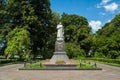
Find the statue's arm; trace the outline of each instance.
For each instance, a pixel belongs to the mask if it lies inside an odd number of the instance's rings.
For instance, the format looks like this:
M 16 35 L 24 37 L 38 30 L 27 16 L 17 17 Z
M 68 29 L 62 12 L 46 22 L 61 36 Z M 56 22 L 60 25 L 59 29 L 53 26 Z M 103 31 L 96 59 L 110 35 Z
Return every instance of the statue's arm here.
M 57 27 L 57 29 L 60 29 L 62 27 Z

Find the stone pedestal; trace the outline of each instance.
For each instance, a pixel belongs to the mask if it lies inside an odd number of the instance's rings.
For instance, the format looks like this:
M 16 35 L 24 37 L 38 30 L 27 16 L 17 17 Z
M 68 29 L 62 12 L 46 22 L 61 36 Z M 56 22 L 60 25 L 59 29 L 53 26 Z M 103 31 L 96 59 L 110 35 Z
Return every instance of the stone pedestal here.
M 61 40 L 57 39 L 55 43 L 55 50 L 54 54 L 51 59 L 50 62 L 54 63 L 58 60 L 64 60 L 66 63 L 70 61 L 67 55 L 66 56 L 65 47 L 64 39 L 59 39 Z

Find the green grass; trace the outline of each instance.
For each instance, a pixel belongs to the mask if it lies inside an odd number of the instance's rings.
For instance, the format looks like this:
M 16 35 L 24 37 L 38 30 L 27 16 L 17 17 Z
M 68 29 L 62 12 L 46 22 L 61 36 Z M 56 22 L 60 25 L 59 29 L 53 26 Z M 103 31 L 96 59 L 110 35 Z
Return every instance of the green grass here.
M 85 69 L 90 68 L 88 69 L 97 68 L 94 64 L 92 64 L 84 63 L 80 62 L 82 63 L 78 65 L 77 68 L 81 68 Z
M 46 67 L 39 62 L 36 62 L 36 63 L 25 65 L 27 66 L 22 67 L 22 69 L 39 69 L 44 68 Z

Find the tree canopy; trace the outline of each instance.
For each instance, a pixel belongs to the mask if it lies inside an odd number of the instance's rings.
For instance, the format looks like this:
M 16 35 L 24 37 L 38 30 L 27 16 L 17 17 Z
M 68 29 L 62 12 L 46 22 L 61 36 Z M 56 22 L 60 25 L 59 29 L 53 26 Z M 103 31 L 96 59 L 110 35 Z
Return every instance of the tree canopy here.
M 90 39 L 89 40 L 91 32 L 91 28 L 89 27 L 87 19 L 85 17 L 76 15 L 74 14 L 68 15 L 70 14 L 63 13 L 61 20 L 62 23 L 64 27 L 65 35 L 65 42 L 68 42 L 73 43 L 77 45 L 79 45 L 79 49 L 81 46 L 81 50 L 82 48 L 86 53 L 87 54 L 90 49 L 91 45 L 91 41 L 89 41 Z
M 120 35 L 119 36 L 120 32 L 120 14 L 118 14 L 115 16 L 116 17 L 112 19 L 111 22 L 104 24 L 106 25 L 101 28 L 103 29 L 101 29 L 97 32 L 93 42 L 93 49 L 95 56 L 96 54 L 98 58 L 99 57 L 101 57 L 97 55 L 100 55 L 103 57 L 111 58 L 115 59 L 119 57 L 120 55 L 120 37 L 119 39 Z
M 30 56 L 30 50 L 31 52 L 30 48 L 31 50 L 30 45 L 31 45 L 30 40 L 30 34 L 26 29 L 22 28 L 15 28 L 13 31 L 9 32 L 10 33 L 6 36 L 7 42 L 7 48 L 5 50 L 5 55 L 6 55 L 8 59 L 14 56 L 15 55 L 19 55 L 20 59 L 23 58 L 28 59 Z
M 38 51 L 43 48 L 46 44 L 47 40 L 48 42 L 47 38 L 50 37 L 49 34 L 52 28 L 48 28 L 51 27 L 52 23 L 50 19 L 52 19 L 52 15 L 50 7 L 50 1 L 48 0 L 22 0 L 24 1 L 18 0 L 9 0 L 5 2 L 3 1 L 5 0 L 2 0 L 1 4 L 0 5 L 1 6 L 0 9 L 0 26 L 1 40 L 9 41 L 8 38 L 5 37 L 11 33 L 9 32 L 11 32 L 16 28 L 21 29 L 19 28 L 23 28 L 27 30 L 30 34 L 29 38 L 30 38 L 31 47 L 33 55 L 35 55 L 39 54 Z M 6 46 L 9 47 L 9 45 Z

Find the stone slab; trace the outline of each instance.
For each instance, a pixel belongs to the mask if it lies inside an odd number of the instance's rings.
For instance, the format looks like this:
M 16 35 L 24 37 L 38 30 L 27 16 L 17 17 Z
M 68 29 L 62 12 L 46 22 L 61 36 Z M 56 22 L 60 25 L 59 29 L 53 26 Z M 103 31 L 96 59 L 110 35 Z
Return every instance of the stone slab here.
M 66 54 L 62 54 L 58 53 L 59 54 L 54 54 L 51 59 L 50 62 L 54 63 L 58 60 L 64 60 L 66 64 L 67 63 L 70 61 L 67 55 Z

